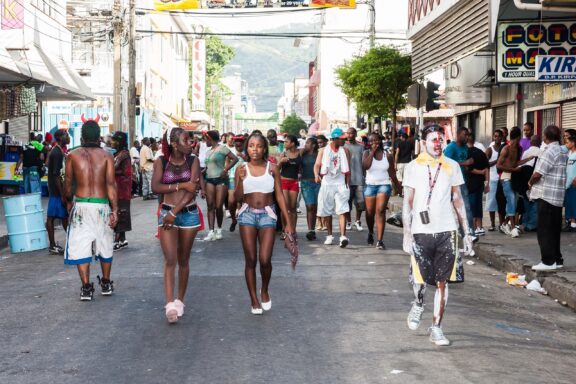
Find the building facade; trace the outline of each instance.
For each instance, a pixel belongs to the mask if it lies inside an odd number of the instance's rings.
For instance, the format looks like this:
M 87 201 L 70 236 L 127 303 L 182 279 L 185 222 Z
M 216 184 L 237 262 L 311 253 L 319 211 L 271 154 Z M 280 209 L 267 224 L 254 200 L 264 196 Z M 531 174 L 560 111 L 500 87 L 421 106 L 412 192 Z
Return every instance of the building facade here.
M 465 126 L 472 129 L 480 142 L 489 143 L 494 130 L 505 127 L 519 126 L 527 121 L 534 122 L 538 134 L 548 124 L 556 124 L 568 129 L 576 125 L 576 98 L 574 82 L 566 81 L 541 82 L 536 80 L 537 55 L 567 55 L 576 53 L 576 41 L 571 33 L 576 30 L 576 5 L 552 1 L 543 5 L 538 2 L 522 0 L 411 0 L 409 4 L 409 37 L 413 46 L 413 77 L 417 80 L 437 70 L 444 70 L 446 82 L 446 99 L 455 109 L 455 122 L 457 127 Z M 460 37 L 465 34 L 466 40 Z

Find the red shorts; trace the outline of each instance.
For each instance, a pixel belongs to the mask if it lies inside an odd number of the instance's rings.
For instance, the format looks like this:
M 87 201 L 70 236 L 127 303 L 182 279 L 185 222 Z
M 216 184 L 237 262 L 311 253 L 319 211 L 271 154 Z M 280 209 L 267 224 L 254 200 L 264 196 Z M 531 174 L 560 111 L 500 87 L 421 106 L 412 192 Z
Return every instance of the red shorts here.
M 281 179 L 281 184 L 282 190 L 285 190 L 295 192 L 299 192 L 299 185 L 297 180 L 287 179 Z

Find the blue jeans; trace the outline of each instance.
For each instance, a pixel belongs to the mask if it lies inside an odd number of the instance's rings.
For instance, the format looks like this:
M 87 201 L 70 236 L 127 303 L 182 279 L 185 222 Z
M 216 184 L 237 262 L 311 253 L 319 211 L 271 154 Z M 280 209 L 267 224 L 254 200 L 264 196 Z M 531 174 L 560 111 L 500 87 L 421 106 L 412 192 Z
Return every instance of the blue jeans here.
M 38 167 L 23 167 L 24 193 L 41 193 L 41 184 L 39 175 L 38 171 Z
M 524 212 L 522 216 L 522 223 L 524 226 L 525 230 L 532 231 L 537 229 L 538 211 L 537 203 L 528 199 L 529 198 L 522 197 L 524 205 Z
M 502 180 L 502 184 L 503 190 L 506 200 L 506 217 L 514 217 L 516 213 L 517 207 L 517 196 L 516 192 L 512 188 L 512 184 L 511 180 Z

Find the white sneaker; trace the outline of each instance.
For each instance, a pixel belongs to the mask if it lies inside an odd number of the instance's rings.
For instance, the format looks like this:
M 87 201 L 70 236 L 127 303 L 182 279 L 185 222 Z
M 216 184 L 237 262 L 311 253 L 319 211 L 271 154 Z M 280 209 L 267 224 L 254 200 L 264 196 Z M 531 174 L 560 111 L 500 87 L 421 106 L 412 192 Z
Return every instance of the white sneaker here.
M 360 221 L 356 221 L 355 224 L 356 230 L 360 232 L 363 231 L 363 226 L 362 228 L 361 223 Z
M 215 239 L 215 234 L 214 230 L 209 230 L 208 234 L 206 236 L 203 240 L 206 241 L 214 241 Z
M 332 245 L 333 243 L 334 237 L 331 235 L 327 235 L 325 240 L 324 245 Z
M 339 240 L 339 244 L 341 248 L 345 248 L 348 244 L 349 243 L 349 239 L 345 236 L 340 236 Z
M 450 342 L 444 335 L 441 327 L 436 326 L 432 326 L 431 328 L 430 326 L 430 341 L 434 343 L 438 346 L 446 346 L 450 345 Z
M 532 268 L 531 269 L 535 271 L 545 271 L 556 270 L 557 268 L 557 267 L 556 263 L 555 263 L 551 265 L 547 265 L 541 262 L 539 264 L 532 266 Z
M 217 240 L 221 240 L 223 237 L 222 233 L 222 229 L 216 229 L 215 232 L 214 239 Z
M 484 228 L 476 228 L 475 232 L 476 236 L 485 236 L 485 232 Z
M 348 231 L 352 229 L 352 224 L 351 222 L 347 222 L 346 225 L 346 230 Z
M 500 229 L 504 234 L 508 235 L 511 235 L 511 229 L 509 224 L 507 223 L 500 225 Z
M 513 228 L 515 229 L 512 229 L 510 234 L 512 238 L 518 238 L 520 236 L 520 232 L 518 228 Z
M 424 309 L 423 305 L 418 305 L 414 302 L 410 311 L 407 318 L 407 323 L 410 330 L 414 330 L 418 329 Z
M 229 210 L 226 210 L 225 212 L 225 216 L 226 218 L 230 218 L 231 216 L 231 214 Z

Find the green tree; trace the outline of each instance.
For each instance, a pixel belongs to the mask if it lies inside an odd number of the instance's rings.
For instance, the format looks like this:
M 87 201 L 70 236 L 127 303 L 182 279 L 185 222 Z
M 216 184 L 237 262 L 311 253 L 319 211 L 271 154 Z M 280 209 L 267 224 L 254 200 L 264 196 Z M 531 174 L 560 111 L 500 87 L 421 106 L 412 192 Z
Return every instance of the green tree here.
M 285 118 L 283 122 L 280 125 L 280 132 L 290 134 L 299 137 L 299 133 L 301 129 L 307 129 L 307 123 L 295 114 L 293 113 Z
M 412 84 L 411 71 L 411 56 L 401 53 L 397 48 L 381 46 L 374 48 L 336 68 L 337 84 L 345 95 L 352 101 L 356 103 L 358 113 L 366 114 L 370 117 L 380 116 L 385 117 L 391 116 L 395 127 L 397 112 L 405 107 L 407 88 Z M 392 133 L 395 137 L 395 128 Z
M 222 72 L 225 66 L 234 58 L 235 52 L 233 48 L 223 43 L 221 39 L 217 36 L 205 36 L 206 44 L 206 105 L 207 113 L 214 118 L 217 124 L 216 129 L 219 129 L 220 122 L 221 106 L 225 97 L 230 94 L 229 90 L 221 81 Z M 190 103 L 192 99 L 192 87 L 190 86 L 188 94 Z M 190 77 L 192 78 L 193 72 L 192 64 L 190 61 L 189 70 Z M 191 52 L 191 45 L 188 50 Z

